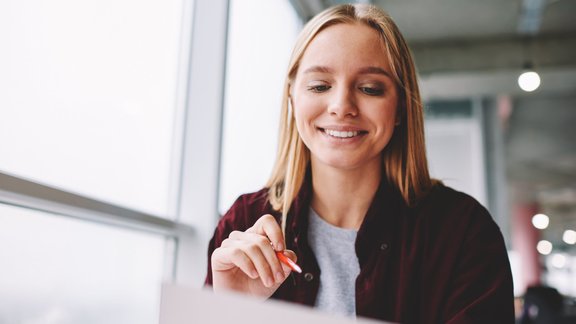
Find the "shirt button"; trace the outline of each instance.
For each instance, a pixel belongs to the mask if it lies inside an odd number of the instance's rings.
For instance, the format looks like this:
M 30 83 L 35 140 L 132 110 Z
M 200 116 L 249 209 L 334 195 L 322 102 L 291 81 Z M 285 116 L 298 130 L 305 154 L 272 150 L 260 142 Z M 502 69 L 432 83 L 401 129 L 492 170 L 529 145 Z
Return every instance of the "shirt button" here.
M 382 251 L 386 251 L 388 249 L 389 245 L 387 243 L 383 243 L 380 245 L 380 248 Z
M 314 279 L 314 275 L 313 274 L 308 272 L 309 273 L 305 273 L 304 278 L 305 280 L 309 282 L 313 280 Z

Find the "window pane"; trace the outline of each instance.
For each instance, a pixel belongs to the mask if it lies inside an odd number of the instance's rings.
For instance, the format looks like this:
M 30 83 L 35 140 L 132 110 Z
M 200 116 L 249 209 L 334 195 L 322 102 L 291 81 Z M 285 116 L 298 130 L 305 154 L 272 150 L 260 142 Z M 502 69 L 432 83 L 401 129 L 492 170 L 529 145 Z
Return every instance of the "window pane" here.
M 228 42 L 226 92 L 224 115 L 220 196 L 219 210 L 224 213 L 239 194 L 262 188 L 270 174 L 276 151 L 282 91 L 290 53 L 301 24 L 289 0 L 274 1 L 264 0 L 231 0 L 230 5 L 230 16 Z M 267 14 L 254 14 L 262 11 Z
M 158 317 L 160 290 L 164 270 L 166 239 L 161 236 L 140 233 L 14 207 L 0 204 L 0 323 L 24 323 L 93 324 L 97 323 L 156 324 Z
M 0 170 L 33 179 L 68 190 L 158 214 L 166 214 L 171 160 L 173 119 L 175 115 L 178 60 L 183 0 L 112 0 L 90 1 L 60 0 L 47 1 L 37 0 L 2 0 L 0 4 L 0 90 Z

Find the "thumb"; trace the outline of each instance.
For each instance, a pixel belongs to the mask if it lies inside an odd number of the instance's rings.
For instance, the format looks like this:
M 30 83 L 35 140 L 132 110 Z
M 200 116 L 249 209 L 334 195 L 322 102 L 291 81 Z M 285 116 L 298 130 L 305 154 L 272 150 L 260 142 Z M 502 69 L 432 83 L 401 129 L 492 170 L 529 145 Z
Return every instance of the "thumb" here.
M 297 257 L 295 253 L 293 251 L 289 250 L 285 250 L 281 253 L 285 256 L 295 263 L 296 263 L 297 259 Z M 283 271 L 286 277 L 293 271 L 294 271 L 292 268 L 283 262 L 280 263 L 283 269 Z
M 297 255 L 292 250 L 288 250 L 288 249 L 283 251 L 283 254 L 289 258 L 296 263 L 298 258 L 297 259 Z

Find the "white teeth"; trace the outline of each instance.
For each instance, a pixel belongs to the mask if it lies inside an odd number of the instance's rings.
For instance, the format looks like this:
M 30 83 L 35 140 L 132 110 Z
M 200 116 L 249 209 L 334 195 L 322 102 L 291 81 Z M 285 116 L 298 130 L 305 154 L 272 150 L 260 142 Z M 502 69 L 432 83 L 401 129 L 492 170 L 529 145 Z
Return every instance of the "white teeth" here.
M 326 133 L 331 136 L 335 137 L 344 138 L 348 138 L 353 137 L 358 135 L 358 131 L 341 131 L 329 130 L 325 130 Z

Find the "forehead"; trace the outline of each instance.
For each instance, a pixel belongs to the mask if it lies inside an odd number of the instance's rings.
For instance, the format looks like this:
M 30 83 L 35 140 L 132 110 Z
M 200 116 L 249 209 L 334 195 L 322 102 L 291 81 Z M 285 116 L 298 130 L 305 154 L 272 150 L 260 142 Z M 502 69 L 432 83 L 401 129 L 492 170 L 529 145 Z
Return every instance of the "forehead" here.
M 358 23 L 341 23 L 326 28 L 318 33 L 312 40 L 304 52 L 300 64 L 300 70 L 305 70 L 309 67 L 318 65 L 333 68 L 347 68 L 351 69 L 369 66 L 379 67 L 389 72 L 389 64 L 383 42 L 378 32 L 374 29 L 364 24 Z

